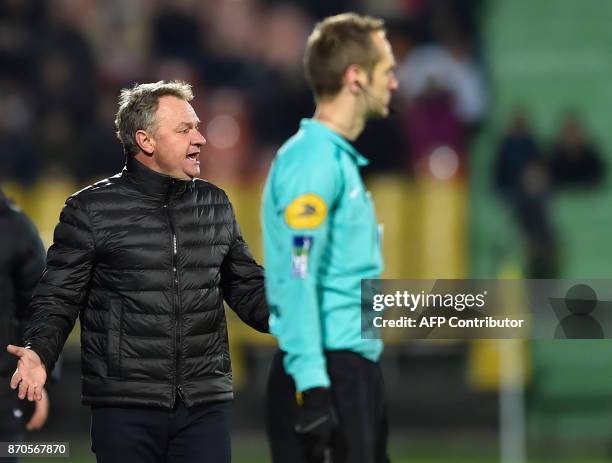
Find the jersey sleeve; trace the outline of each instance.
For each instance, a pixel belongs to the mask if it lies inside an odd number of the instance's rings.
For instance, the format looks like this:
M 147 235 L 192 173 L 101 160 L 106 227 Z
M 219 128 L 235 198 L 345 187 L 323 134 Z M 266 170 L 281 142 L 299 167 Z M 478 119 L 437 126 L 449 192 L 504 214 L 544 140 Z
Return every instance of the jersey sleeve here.
M 321 331 L 321 313 L 318 286 L 325 271 L 325 258 L 329 241 L 330 218 L 341 187 L 341 177 L 338 165 L 331 152 L 324 156 L 306 156 L 303 162 L 284 163 L 275 173 L 273 180 L 278 229 L 276 237 L 279 254 L 277 270 L 281 274 L 275 283 L 274 308 L 277 312 L 278 329 L 274 330 L 282 350 L 286 353 L 284 364 L 286 370 L 293 378 L 299 392 L 315 387 L 329 387 L 330 383 L 326 368 Z

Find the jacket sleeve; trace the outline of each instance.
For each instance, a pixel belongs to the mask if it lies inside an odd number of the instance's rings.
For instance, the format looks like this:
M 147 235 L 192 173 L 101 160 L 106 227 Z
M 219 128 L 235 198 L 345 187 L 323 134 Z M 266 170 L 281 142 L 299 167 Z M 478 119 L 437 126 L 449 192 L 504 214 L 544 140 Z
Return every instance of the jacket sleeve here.
M 69 334 L 72 330 L 88 291 L 94 259 L 94 242 L 90 219 L 85 208 L 76 197 L 71 197 L 66 203 L 60 215 L 60 221 L 54 232 L 54 242 L 48 251 L 46 268 L 33 296 L 30 306 L 32 315 L 24 334 L 25 344 L 40 356 L 49 374 L 53 368 Z
M 268 324 L 269 310 L 265 295 L 264 270 L 255 260 L 251 254 L 242 236 L 235 218 L 233 216 L 233 242 L 223 262 L 221 270 L 221 282 L 224 298 L 232 310 L 236 312 L 242 321 L 258 331 L 266 333 L 269 331 Z
M 34 289 L 40 278 L 45 267 L 45 249 L 41 239 L 34 225 L 25 215 L 20 213 L 20 219 L 19 236 L 15 238 L 20 240 L 19 252 L 13 272 L 14 276 L 16 301 L 16 319 L 24 321 L 28 318 L 28 305 L 32 296 Z

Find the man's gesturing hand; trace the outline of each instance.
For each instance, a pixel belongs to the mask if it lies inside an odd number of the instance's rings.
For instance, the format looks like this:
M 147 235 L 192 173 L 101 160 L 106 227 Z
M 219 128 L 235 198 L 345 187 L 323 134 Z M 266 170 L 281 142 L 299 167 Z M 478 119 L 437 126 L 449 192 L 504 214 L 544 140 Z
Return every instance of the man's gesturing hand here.
M 10 386 L 13 390 L 19 387 L 18 396 L 20 400 L 26 398 L 30 401 L 39 400 L 43 399 L 43 390 L 47 377 L 47 373 L 45 367 L 37 353 L 32 350 L 12 345 L 7 345 L 7 351 L 18 358 L 17 368 L 11 379 Z

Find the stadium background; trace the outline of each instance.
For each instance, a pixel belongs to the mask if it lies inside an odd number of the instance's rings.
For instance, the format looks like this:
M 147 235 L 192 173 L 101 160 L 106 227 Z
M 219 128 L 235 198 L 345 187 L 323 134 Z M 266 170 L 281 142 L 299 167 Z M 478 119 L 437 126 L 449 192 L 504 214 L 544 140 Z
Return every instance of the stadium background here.
M 567 114 L 582 122 L 605 173 L 612 147 L 609 106 L 612 101 L 612 3 L 605 0 L 335 0 L 331 1 L 231 0 L 179 1 L 1 0 L 0 7 L 0 175 L 3 189 L 33 218 L 48 246 L 64 199 L 79 188 L 120 170 L 124 158 L 111 126 L 119 88 L 137 82 L 182 78 L 195 86 L 197 109 L 208 141 L 202 176 L 228 190 L 250 248 L 260 257 L 259 203 L 263 179 L 274 151 L 314 109 L 299 67 L 304 41 L 316 18 L 350 9 L 387 18 L 402 87 L 393 103 L 398 113 L 388 121 L 374 121 L 357 143 L 372 164 L 365 174 L 385 230 L 386 278 L 525 277 L 607 278 L 612 249 L 607 243 L 612 224 L 609 208 L 612 192 L 606 175 L 559 178 L 552 167 Z M 389 339 L 383 361 L 390 405 L 392 458 L 398 462 L 471 461 L 561 461 L 592 462 L 610 459 L 612 428 L 612 358 L 608 341 L 494 342 L 411 342 Z M 263 431 L 262 400 L 272 340 L 252 333 L 232 319 L 230 334 L 236 383 L 234 461 L 241 463 L 268 461 Z M 51 417 L 45 430 L 30 436 L 31 440 L 70 440 L 74 461 L 94 461 L 88 450 L 88 410 L 79 404 L 78 328 L 65 349 L 61 382 L 51 388 Z M 518 110 L 526 114 L 538 147 L 531 163 L 499 162 L 509 121 Z M 530 185 L 519 206 L 510 200 L 497 180 L 501 171 L 513 173 Z

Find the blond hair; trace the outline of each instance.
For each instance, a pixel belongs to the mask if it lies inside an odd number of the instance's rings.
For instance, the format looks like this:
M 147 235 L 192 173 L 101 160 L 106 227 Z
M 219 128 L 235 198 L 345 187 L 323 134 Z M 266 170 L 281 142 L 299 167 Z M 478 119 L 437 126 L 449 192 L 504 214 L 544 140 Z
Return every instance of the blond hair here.
M 316 97 L 329 96 L 335 96 L 342 87 L 342 78 L 347 68 L 353 64 L 361 66 L 370 78 L 376 63 L 382 58 L 371 37 L 372 33 L 385 31 L 384 21 L 370 16 L 362 16 L 355 13 L 344 13 L 326 18 L 317 24 L 308 39 L 304 59 L 304 66 L 306 77 Z

